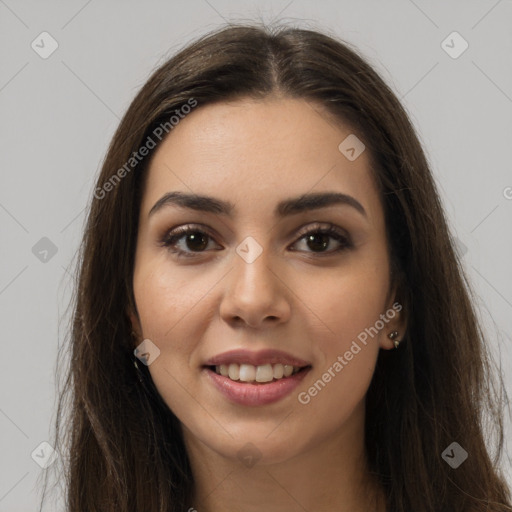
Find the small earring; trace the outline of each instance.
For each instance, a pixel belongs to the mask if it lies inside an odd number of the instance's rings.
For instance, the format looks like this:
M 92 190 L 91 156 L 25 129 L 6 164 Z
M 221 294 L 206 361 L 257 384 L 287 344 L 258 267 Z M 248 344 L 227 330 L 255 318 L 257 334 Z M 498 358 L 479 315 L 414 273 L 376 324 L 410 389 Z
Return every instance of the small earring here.
M 139 382 L 142 383 L 144 382 L 143 377 L 142 371 L 141 370 L 137 363 L 137 357 L 134 357 L 133 362 L 136 372 Z M 131 336 L 134 340 L 138 340 L 138 335 L 132 328 L 131 335 Z
M 137 359 L 136 357 L 133 361 L 137 376 L 140 383 L 143 383 L 144 381 L 142 372 L 137 363 Z
M 396 339 L 399 333 L 396 331 L 394 331 L 387 335 L 394 343 L 395 349 L 398 349 L 400 342 L 398 339 Z

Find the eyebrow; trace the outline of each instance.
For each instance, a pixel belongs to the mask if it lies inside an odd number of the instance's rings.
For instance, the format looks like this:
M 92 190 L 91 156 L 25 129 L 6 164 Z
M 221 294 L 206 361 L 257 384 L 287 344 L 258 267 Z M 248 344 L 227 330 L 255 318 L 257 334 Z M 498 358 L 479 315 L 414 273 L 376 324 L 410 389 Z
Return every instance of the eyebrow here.
M 286 199 L 278 203 L 274 212 L 275 217 L 283 217 L 308 211 L 328 207 L 334 205 L 347 205 L 352 207 L 367 219 L 367 214 L 362 204 L 353 197 L 347 194 L 332 192 L 326 192 L 324 193 L 310 193 L 301 195 L 297 197 Z M 168 205 L 173 205 L 198 211 L 231 216 L 235 210 L 234 204 L 228 201 L 221 200 L 210 196 L 173 191 L 165 194 L 156 202 L 149 212 L 148 216 L 151 216 L 164 207 Z

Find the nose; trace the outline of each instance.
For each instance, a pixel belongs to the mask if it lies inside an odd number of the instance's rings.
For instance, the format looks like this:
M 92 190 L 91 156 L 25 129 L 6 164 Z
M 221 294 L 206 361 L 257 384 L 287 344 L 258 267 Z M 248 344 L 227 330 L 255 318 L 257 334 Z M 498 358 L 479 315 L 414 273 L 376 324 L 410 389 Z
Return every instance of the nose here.
M 289 320 L 291 311 L 290 300 L 291 292 L 286 283 L 282 280 L 271 266 L 268 250 L 264 250 L 257 259 L 249 263 L 237 254 L 234 258 L 234 268 L 228 273 L 224 293 L 220 307 L 220 315 L 223 320 L 234 326 L 244 324 L 253 328 L 261 328 L 267 325 L 278 325 Z

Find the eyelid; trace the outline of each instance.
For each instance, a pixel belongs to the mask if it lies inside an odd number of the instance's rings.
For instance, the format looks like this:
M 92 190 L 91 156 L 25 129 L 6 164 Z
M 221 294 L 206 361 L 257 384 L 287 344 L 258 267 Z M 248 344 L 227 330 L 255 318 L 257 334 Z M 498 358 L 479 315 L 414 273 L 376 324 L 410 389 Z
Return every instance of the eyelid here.
M 174 239 L 178 240 L 182 238 L 191 232 L 197 231 L 205 234 L 218 245 L 221 245 L 215 240 L 216 236 L 211 229 L 204 225 L 199 223 L 188 223 L 190 224 L 181 225 L 171 228 L 165 231 L 163 235 L 158 242 L 159 245 L 169 249 L 171 240 Z M 191 254 L 200 254 L 200 252 L 195 253 L 191 252 Z
M 323 252 L 291 250 L 295 252 L 303 252 L 320 257 L 332 255 L 353 247 L 352 239 L 347 231 L 331 222 L 326 222 L 314 221 L 305 224 L 299 228 L 294 234 L 291 244 L 293 245 L 301 241 L 307 235 L 311 233 L 322 233 L 327 234 L 341 244 L 341 248 Z M 159 244 L 175 254 L 179 257 L 194 257 L 212 251 L 183 251 L 179 249 L 171 249 L 171 241 L 181 239 L 188 234 L 195 231 L 203 233 L 216 244 L 220 245 L 216 240 L 216 236 L 210 228 L 200 223 L 191 223 L 171 228 L 166 231 L 159 241 Z M 339 237 L 341 240 L 335 237 Z
M 298 237 L 300 238 L 312 231 L 331 231 L 335 232 L 340 235 L 349 238 L 349 235 L 347 231 L 339 227 L 335 224 L 331 222 L 314 221 L 303 225 L 298 230 L 294 235 L 294 237 Z
M 295 244 L 299 242 L 307 235 L 311 233 L 321 233 L 326 234 L 340 243 L 341 247 L 333 250 L 316 252 L 314 251 L 304 251 L 309 256 L 314 255 L 317 257 L 325 257 L 337 254 L 349 249 L 354 248 L 354 244 L 351 235 L 344 229 L 331 222 L 313 221 L 315 222 L 304 224 L 294 236 L 296 240 L 291 244 Z M 302 251 L 294 251 L 297 252 L 304 252 Z

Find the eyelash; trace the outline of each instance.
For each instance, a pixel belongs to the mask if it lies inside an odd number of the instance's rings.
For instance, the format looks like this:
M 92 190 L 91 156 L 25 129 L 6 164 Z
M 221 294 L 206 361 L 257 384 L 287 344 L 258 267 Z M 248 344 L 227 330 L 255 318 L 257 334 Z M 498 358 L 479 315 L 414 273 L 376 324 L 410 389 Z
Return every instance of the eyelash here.
M 197 233 L 205 235 L 210 239 L 214 239 L 212 235 L 200 225 L 187 225 L 178 227 L 171 231 L 166 233 L 160 243 L 161 246 L 165 247 L 179 258 L 192 258 L 208 251 L 184 251 L 175 247 L 176 243 L 188 234 Z M 327 224 L 327 227 L 323 227 L 320 223 L 311 228 L 302 230 L 298 233 L 299 241 L 312 234 L 319 234 L 328 235 L 341 244 L 337 249 L 323 252 L 305 251 L 322 257 L 329 256 L 354 247 L 349 237 L 345 235 L 331 224 Z

